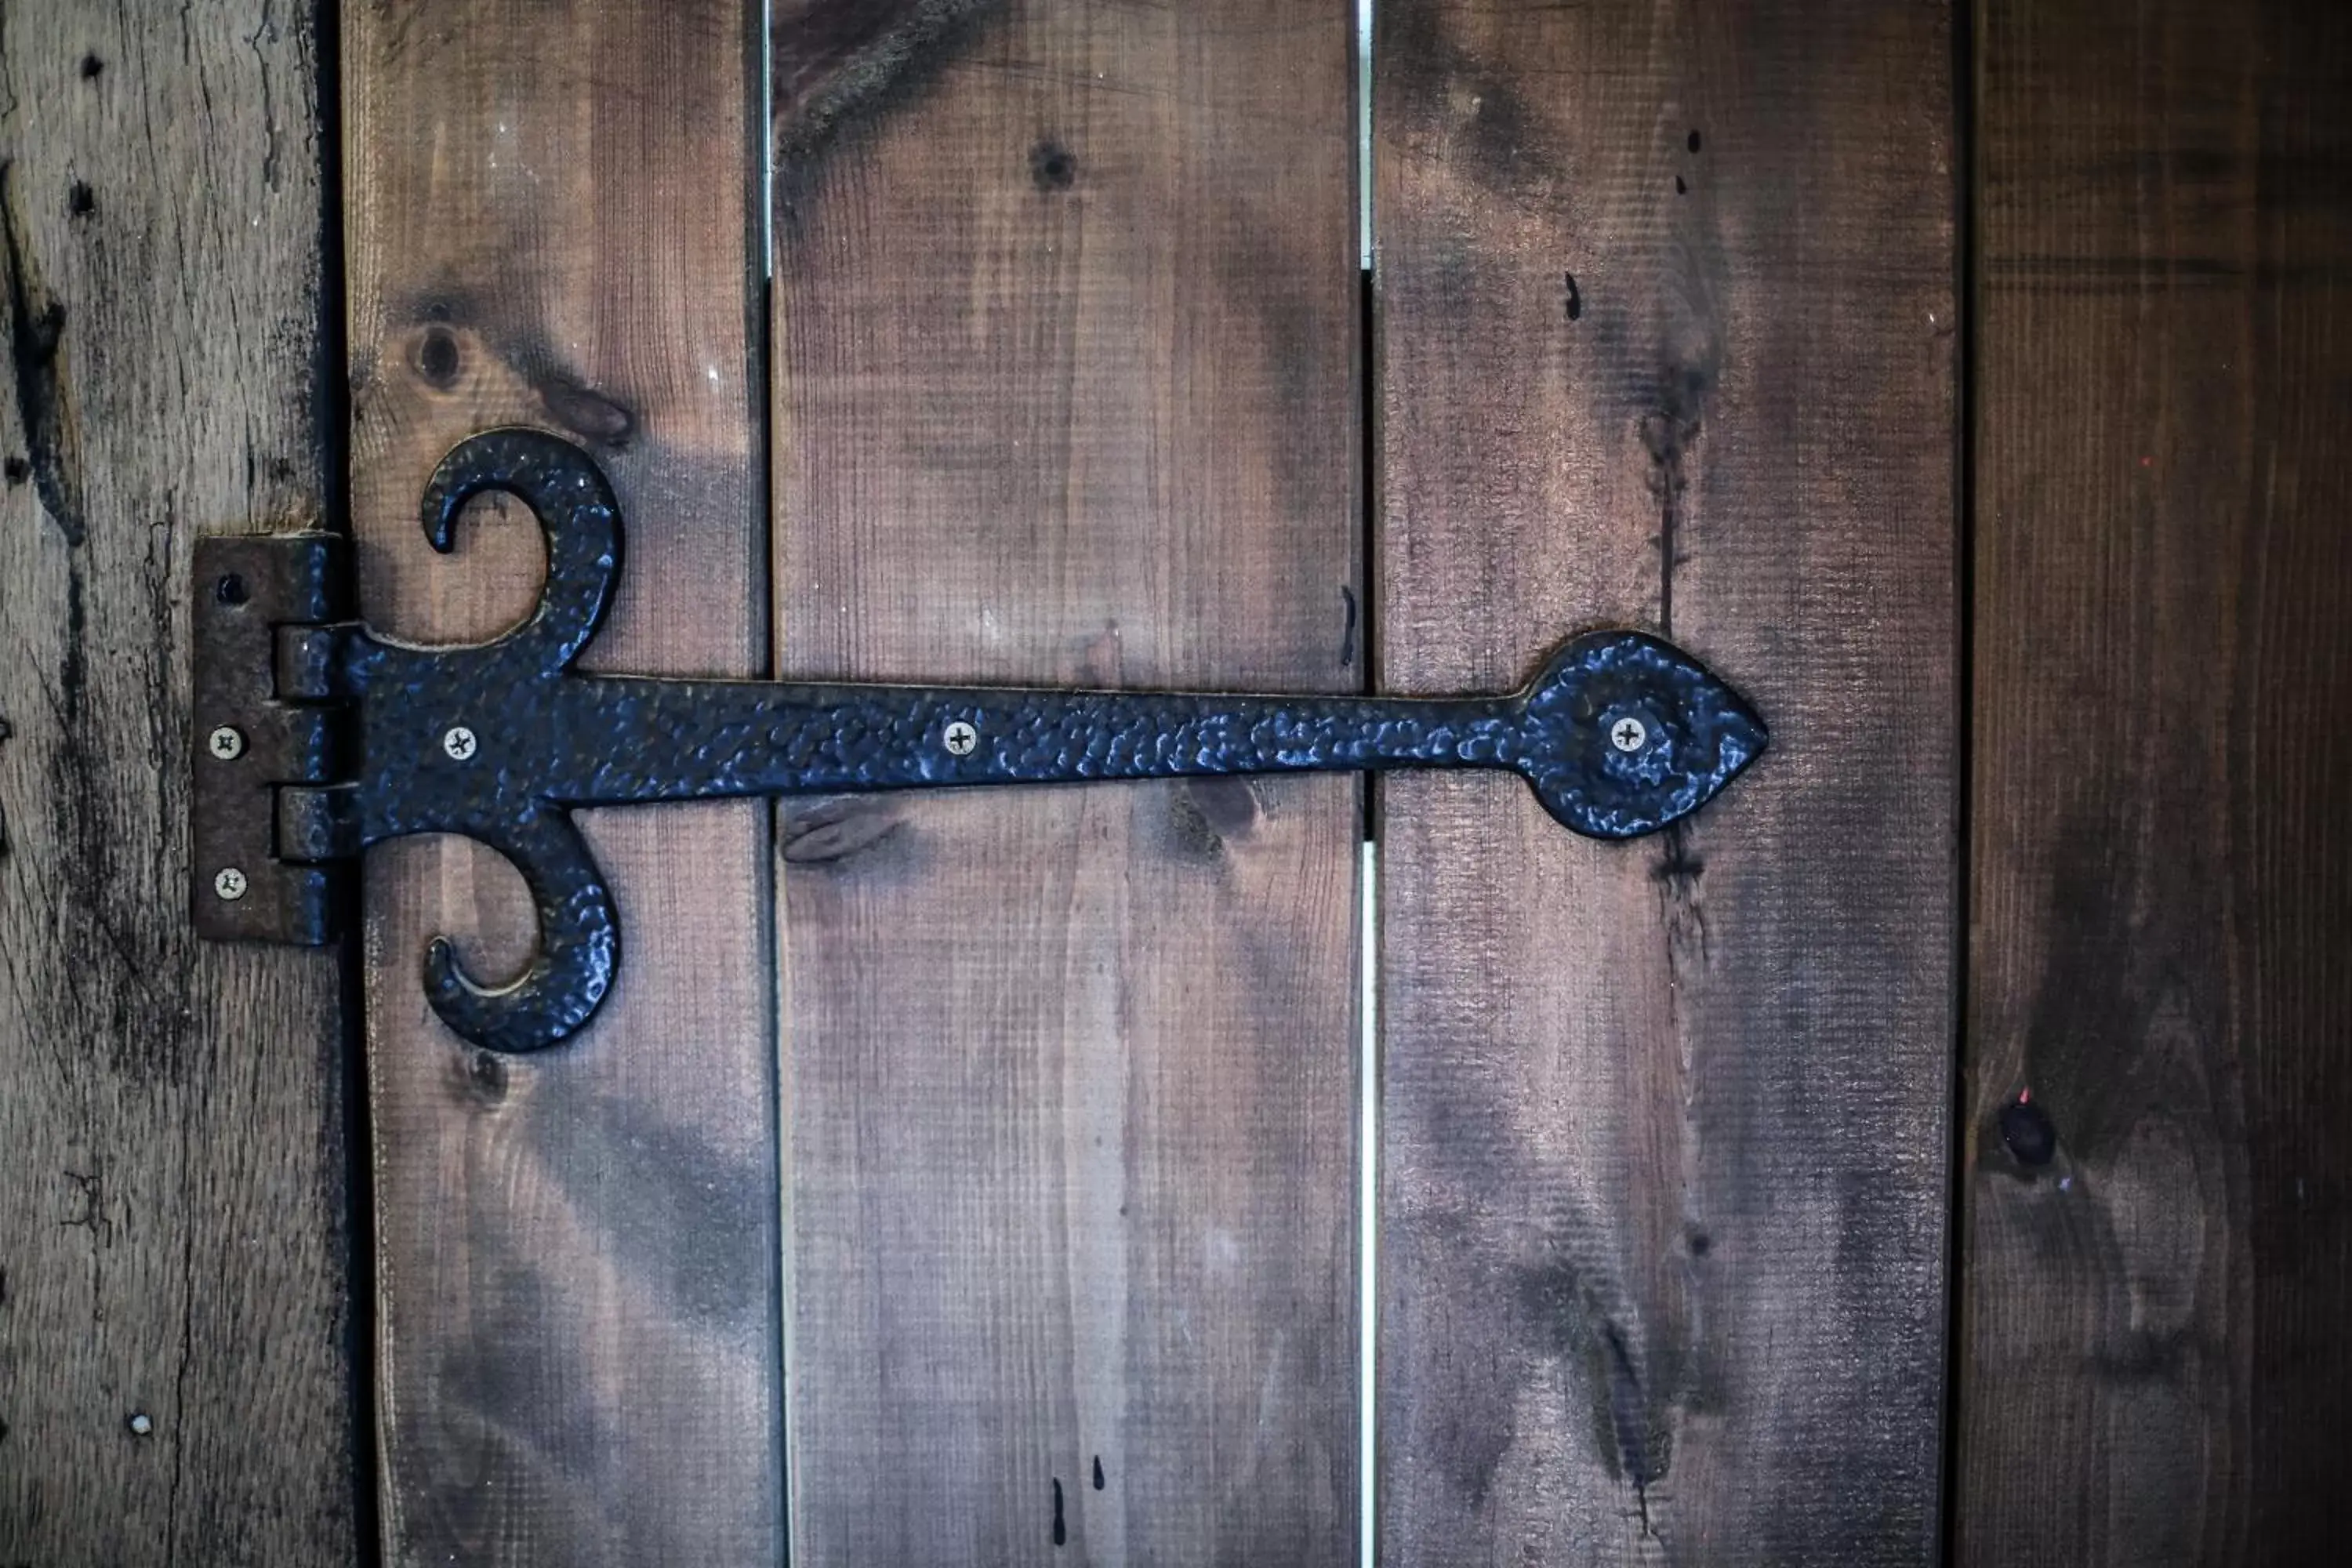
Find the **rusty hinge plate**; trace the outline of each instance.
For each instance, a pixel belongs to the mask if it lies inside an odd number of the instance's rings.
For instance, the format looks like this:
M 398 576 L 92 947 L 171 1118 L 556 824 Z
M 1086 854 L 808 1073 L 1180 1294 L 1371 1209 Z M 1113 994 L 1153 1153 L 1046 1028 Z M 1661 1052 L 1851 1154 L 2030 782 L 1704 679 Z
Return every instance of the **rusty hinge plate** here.
M 436 549 L 448 550 L 464 503 L 488 489 L 518 496 L 537 516 L 548 554 L 541 603 L 526 621 L 488 644 L 422 647 L 391 642 L 339 617 L 342 554 L 328 535 L 202 541 L 198 555 L 197 924 L 204 934 L 317 942 L 328 929 L 331 888 L 322 868 L 388 838 L 438 831 L 469 836 L 503 852 L 522 872 L 539 914 L 541 946 L 525 973 L 498 987 L 475 982 L 437 939 L 424 960 L 429 1001 L 456 1032 L 492 1049 L 532 1050 L 568 1037 L 596 1011 L 619 963 L 619 921 L 611 894 L 569 814 L 582 806 L 715 797 L 1257 773 L 1475 766 L 1516 771 L 1562 825 L 1594 838 L 1633 838 L 1683 818 L 1717 794 L 1764 750 L 1766 726 L 1739 695 L 1678 648 L 1636 631 L 1598 631 L 1570 640 L 1516 693 L 1454 699 L 1221 695 L 661 679 L 581 673 L 572 665 L 602 623 L 622 565 L 622 519 L 605 478 L 583 450 L 541 431 L 508 428 L 468 438 L 445 457 L 424 494 L 423 525 Z
M 347 615 L 348 545 L 341 537 L 321 531 L 201 538 L 194 546 L 194 631 L 193 910 L 200 936 L 318 944 L 335 935 L 337 880 L 333 867 L 299 862 L 284 854 L 277 834 L 277 799 L 286 785 L 314 785 L 336 775 L 344 713 L 331 704 L 292 700 L 278 690 L 276 647 L 281 627 L 328 625 Z

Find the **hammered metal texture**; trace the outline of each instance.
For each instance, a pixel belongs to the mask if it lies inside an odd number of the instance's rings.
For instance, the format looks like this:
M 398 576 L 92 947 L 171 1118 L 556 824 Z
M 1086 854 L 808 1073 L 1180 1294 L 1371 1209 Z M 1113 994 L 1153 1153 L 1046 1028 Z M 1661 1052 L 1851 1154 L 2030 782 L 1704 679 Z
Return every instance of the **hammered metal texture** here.
M 350 782 L 281 791 L 278 837 L 288 859 L 334 858 L 402 835 L 451 831 L 490 844 L 520 868 L 539 912 L 541 946 L 525 974 L 498 988 L 467 977 L 437 939 L 425 963 L 432 1005 L 459 1035 L 497 1050 L 532 1050 L 565 1039 L 594 1014 L 619 963 L 618 924 L 610 895 L 567 813 L 579 806 L 710 797 L 1408 766 L 1472 766 L 1517 771 L 1562 825 L 1587 836 L 1618 840 L 1655 831 L 1712 799 L 1764 749 L 1766 726 L 1736 693 L 1673 646 L 1637 632 L 1601 631 L 1570 641 L 1522 692 L 1486 699 L 1321 698 L 799 684 L 592 676 L 570 668 L 606 613 L 622 563 L 621 518 L 605 479 L 581 449 L 543 432 L 507 428 L 469 438 L 445 458 L 425 495 L 424 526 L 435 547 L 447 551 L 464 502 L 487 489 L 513 493 L 537 515 L 547 545 L 547 584 L 532 616 L 490 644 L 439 648 L 393 644 L 355 625 L 282 640 L 279 685 L 351 701 L 359 715 Z M 466 755 L 452 757 L 442 738 L 461 726 L 476 737 Z

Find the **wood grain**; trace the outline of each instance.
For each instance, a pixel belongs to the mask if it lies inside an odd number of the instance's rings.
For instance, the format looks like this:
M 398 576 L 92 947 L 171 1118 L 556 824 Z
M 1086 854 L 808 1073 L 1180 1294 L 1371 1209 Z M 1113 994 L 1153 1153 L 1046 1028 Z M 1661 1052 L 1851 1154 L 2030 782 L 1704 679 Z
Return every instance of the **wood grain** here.
M 2352 399 L 2352 16 L 2331 5 L 1996 4 L 1980 6 L 1973 883 L 1958 1559 L 1967 1563 L 2326 1562 L 2342 1552 L 2352 1360 L 2343 1332 L 2352 1289 L 2352 1105 L 2351 836 L 2352 560 L 2345 427 Z
M 319 524 L 330 476 L 316 387 L 322 319 L 319 44 L 306 10 L 239 1 L 195 9 L 155 4 L 12 9 L 0 49 L 0 302 L 10 354 L 0 388 L 0 1562 L 60 1568 L 228 1562 L 289 1567 L 353 1560 L 362 1514 L 347 1290 L 345 1056 L 333 958 L 319 952 L 198 943 L 186 913 L 190 544 L 197 533 Z
M 1331 778 L 864 798 L 789 809 L 782 831 L 789 1116 L 793 1542 L 798 1563 L 1351 1563 L 1356 1555 L 1352 973 L 1358 785 Z M 1357 312 L 1346 8 L 1236 0 L 1160 9 L 1043 2 L 1001 8 L 805 5 L 776 15 L 775 528 L 782 664 L 789 676 L 1330 690 L 1360 683 L 1353 383 Z
M 619 902 L 627 957 L 597 1023 L 564 1048 L 522 1059 L 477 1054 L 441 1028 L 425 1005 L 418 966 L 429 933 L 448 931 L 478 973 L 520 965 L 530 935 L 518 876 L 473 846 L 414 841 L 374 852 L 368 868 L 368 1039 L 376 1141 L 385 1547 L 396 1563 L 724 1563 L 772 1561 L 781 1549 L 780 1321 L 765 809 L 751 803 L 583 814 L 582 824 Z M 427 550 L 415 510 L 432 464 L 459 437 L 501 422 L 536 423 L 586 444 L 614 481 L 628 525 L 628 563 L 612 621 L 583 661 L 607 671 L 754 675 L 765 666 L 765 533 L 761 504 L 753 15 L 735 0 L 668 6 L 347 5 L 344 67 L 355 514 L 365 606 L 394 632 L 446 641 L 489 636 L 530 606 L 540 570 L 537 532 L 517 509 L 485 506 L 449 560 Z
M 1429 693 L 1514 684 L 1556 640 L 1592 624 L 1632 624 L 1673 637 L 1750 695 L 1773 728 L 1772 751 L 1719 802 L 1655 841 L 1604 847 L 1565 835 L 1507 777 L 1396 777 L 1380 783 L 1382 1054 L 1378 1525 L 1383 1562 L 1931 1562 L 1937 1548 L 1956 909 L 1955 234 L 1952 18 L 1937 5 L 1483 6 L 1460 0 L 1382 0 L 1373 58 L 1380 671 L 1382 687 Z

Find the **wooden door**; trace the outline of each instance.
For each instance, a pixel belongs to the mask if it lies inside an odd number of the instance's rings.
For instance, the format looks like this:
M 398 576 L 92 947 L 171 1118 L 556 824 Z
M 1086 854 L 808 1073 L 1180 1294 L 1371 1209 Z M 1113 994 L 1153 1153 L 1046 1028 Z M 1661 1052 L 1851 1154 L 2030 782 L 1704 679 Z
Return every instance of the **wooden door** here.
M 1396 0 L 1376 7 L 1372 121 L 1381 541 L 1376 617 L 1385 684 L 1436 691 L 1509 679 L 1566 622 L 1631 621 L 1685 641 L 1756 697 L 1773 727 L 1772 751 L 1714 807 L 1638 846 L 1599 846 L 1559 835 L 1523 795 L 1480 777 L 1380 783 L 1381 1010 L 1380 1535 L 1387 1561 L 1929 1561 L 1937 1550 L 1955 905 L 1957 320 L 1950 30 L 1934 7 L 1495 6 Z
M 0 11 L 0 1564 L 1804 1563 L 2316 1562 L 2341 1531 L 2346 1103 L 2342 701 L 2352 690 L 2341 443 L 2352 27 L 2315 0 L 2223 14 L 2178 0 L 1492 5 L 1463 0 L 618 0 L 131 3 Z M 1605 846 L 1564 834 L 1509 777 L 1337 775 L 711 803 L 582 813 L 628 933 L 618 987 L 577 1040 L 526 1058 L 467 1046 L 425 1005 L 417 960 L 438 931 L 481 973 L 520 963 L 530 925 L 514 869 L 457 839 L 379 847 L 339 952 L 199 944 L 185 921 L 189 551 L 199 534 L 315 525 L 351 534 L 366 617 L 415 640 L 477 639 L 530 605 L 541 563 L 520 508 L 483 500 L 443 557 L 415 522 L 425 476 L 464 435 L 519 422 L 579 444 L 612 479 L 629 526 L 627 569 L 594 668 L 663 674 L 1339 693 L 1507 689 L 1570 632 L 1611 624 L 1671 636 L 1757 700 L 1773 748 L 1720 802 L 1654 839 Z
M 1344 776 L 792 802 L 779 816 L 791 1540 L 801 1563 L 1265 1561 L 1336 1565 L 1355 1560 L 1355 921 L 1360 784 Z M 773 28 L 772 538 L 779 668 L 802 676 L 1344 692 L 1363 684 L 1349 28 L 1322 0 L 1207 0 L 1168 9 L 1088 5 L 783 11 Z

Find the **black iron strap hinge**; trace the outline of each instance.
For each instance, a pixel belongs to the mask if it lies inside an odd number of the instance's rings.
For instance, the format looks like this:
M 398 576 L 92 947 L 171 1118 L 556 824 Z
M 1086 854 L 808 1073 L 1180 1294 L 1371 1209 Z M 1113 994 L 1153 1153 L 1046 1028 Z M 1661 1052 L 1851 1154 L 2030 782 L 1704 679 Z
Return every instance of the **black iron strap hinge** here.
M 383 638 L 350 616 L 348 545 L 325 532 L 206 538 L 196 542 L 193 901 L 201 935 L 317 943 L 333 935 L 337 872 L 373 844 L 410 834 L 455 832 L 496 847 L 521 870 L 538 912 L 540 947 L 524 973 L 499 986 L 476 982 L 436 938 L 423 963 L 431 1005 L 457 1034 L 494 1050 L 532 1050 L 566 1039 L 594 1014 L 617 971 L 620 929 L 614 900 L 569 814 L 583 806 L 704 798 L 1280 772 L 1464 766 L 1516 771 L 1559 822 L 1593 838 L 1629 839 L 1673 824 L 1718 794 L 1767 744 L 1764 722 L 1732 689 L 1673 646 L 1636 631 L 1595 631 L 1570 640 L 1517 693 L 1469 698 L 1262 696 L 809 684 L 589 675 L 572 667 L 604 616 L 622 563 L 622 520 L 605 477 L 578 447 L 540 431 L 506 428 L 468 438 L 445 457 L 424 493 L 422 522 L 434 547 L 448 551 L 465 502 L 487 490 L 513 494 L 536 514 L 546 547 L 546 581 L 532 616 L 485 645 L 419 647 Z

